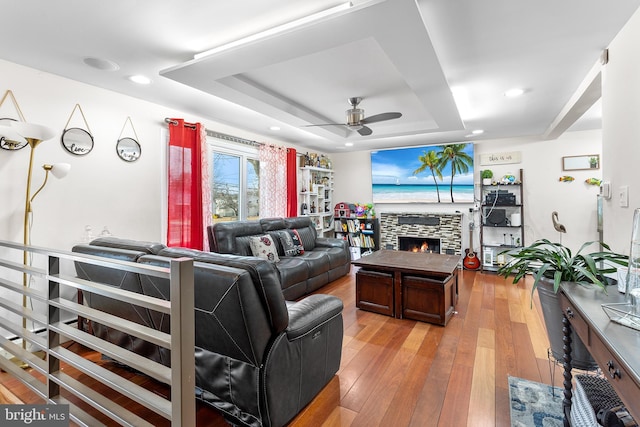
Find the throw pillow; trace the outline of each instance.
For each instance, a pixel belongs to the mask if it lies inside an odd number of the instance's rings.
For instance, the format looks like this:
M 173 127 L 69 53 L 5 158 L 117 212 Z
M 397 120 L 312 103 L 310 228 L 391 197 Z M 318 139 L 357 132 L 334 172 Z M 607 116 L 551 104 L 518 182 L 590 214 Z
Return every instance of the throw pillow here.
M 297 230 L 285 229 L 287 230 L 283 230 L 279 233 L 280 241 L 282 245 L 285 256 L 296 256 L 304 254 L 304 247 L 301 240 Z
M 270 235 L 264 235 L 258 236 L 251 237 L 250 241 L 250 245 L 253 256 L 259 257 L 267 260 L 273 262 L 278 262 L 279 258 L 277 253 L 277 249 Z

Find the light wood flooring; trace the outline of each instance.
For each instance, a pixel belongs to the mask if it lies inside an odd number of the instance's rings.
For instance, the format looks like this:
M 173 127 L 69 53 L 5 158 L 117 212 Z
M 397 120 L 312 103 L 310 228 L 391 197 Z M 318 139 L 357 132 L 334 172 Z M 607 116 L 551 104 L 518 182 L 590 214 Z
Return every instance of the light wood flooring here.
M 320 292 L 336 295 L 344 301 L 344 335 L 342 361 L 339 372 L 313 401 L 291 422 L 290 426 L 441 426 L 445 427 L 468 426 L 510 426 L 508 375 L 551 384 L 547 354 L 548 342 L 537 297 L 531 298 L 531 282 L 522 282 L 517 285 L 496 275 L 470 271 L 460 271 L 459 301 L 456 314 L 445 327 L 409 320 L 401 320 L 357 309 L 355 305 L 355 267 L 351 274 L 323 288 Z M 0 376 L 0 403 L 40 403 L 19 383 L 3 372 Z M 208 407 L 198 405 L 198 426 L 225 426 L 223 419 Z M 555 366 L 555 385 L 560 386 L 562 382 L 561 368 Z M 96 359 L 96 354 L 86 356 Z

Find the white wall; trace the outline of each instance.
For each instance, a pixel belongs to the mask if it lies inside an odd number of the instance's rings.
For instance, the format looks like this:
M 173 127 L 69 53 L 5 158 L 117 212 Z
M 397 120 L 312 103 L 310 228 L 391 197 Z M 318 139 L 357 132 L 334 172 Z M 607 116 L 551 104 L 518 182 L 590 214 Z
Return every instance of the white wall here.
M 601 131 L 568 132 L 556 140 L 529 142 L 525 143 L 499 140 L 478 142 L 475 146 L 475 162 L 476 182 L 479 182 L 479 170 L 492 169 L 496 177 L 511 173 L 518 175 L 518 169 L 523 169 L 525 244 L 541 238 L 559 241 L 562 236 L 562 243 L 576 251 L 584 242 L 599 239 L 596 227 L 596 196 L 600 188 L 584 183 L 587 178 L 601 178 L 602 170 L 562 172 L 562 156 L 593 154 L 601 154 Z M 332 155 L 336 185 L 335 191 L 336 201 L 369 203 L 372 199 L 370 160 L 370 151 L 360 151 Z M 459 211 L 465 214 L 464 228 L 468 226 L 470 204 L 457 203 L 425 204 L 376 204 L 376 212 L 444 212 Z M 480 165 L 480 154 L 499 152 L 521 151 L 521 164 L 496 165 L 488 167 Z M 553 228 L 551 217 L 552 211 L 557 211 L 561 221 L 569 231 L 561 236 Z M 570 175 L 576 179 L 572 182 L 559 182 L 559 176 Z M 479 246 L 478 232 L 474 238 L 475 247 Z M 463 233 L 465 240 L 462 247 L 467 247 L 467 234 Z M 475 223 L 479 224 L 479 214 L 475 213 Z M 480 194 L 477 187 L 476 195 Z
M 640 57 L 638 53 L 638 42 L 640 38 L 640 9 L 635 14 L 610 45 L 609 50 L 609 62 L 603 69 L 603 151 L 606 160 L 604 164 L 604 179 L 611 182 L 613 197 L 604 203 L 604 238 L 615 250 L 628 254 L 630 246 L 630 239 L 633 210 L 640 207 Z M 620 207 L 618 194 L 621 186 L 629 186 L 629 207 Z
M 73 166 L 68 176 L 61 181 L 51 177 L 45 189 L 38 195 L 33 204 L 34 216 L 31 241 L 34 245 L 68 250 L 82 238 L 85 226 L 90 225 L 96 235 L 106 225 L 114 235 L 135 239 L 164 241 L 162 218 L 165 174 L 164 156 L 166 145 L 166 130 L 165 117 L 181 117 L 190 122 L 201 122 L 209 129 L 253 140 L 263 140 L 260 136 L 151 103 L 0 60 L 0 93 L 4 94 L 7 89 L 11 89 L 27 121 L 48 126 L 56 131 L 55 137 L 42 143 L 36 148 L 32 187 L 34 192 L 42 182 L 45 174 L 41 167 L 45 163 L 67 162 Z M 25 189 L 30 148 L 26 147 L 18 151 L 0 150 L 0 239 L 22 242 Z M 63 147 L 60 138 L 75 104 L 80 104 L 94 138 L 94 148 L 89 154 L 82 156 L 71 155 Z M 142 155 L 136 162 L 128 163 L 116 156 L 115 146 L 128 116 L 131 119 L 142 147 Z M 17 117 L 11 101 L 7 99 L 0 109 L 0 117 Z M 80 115 L 76 110 L 69 127 L 85 127 Z M 133 136 L 128 124 L 122 136 Z

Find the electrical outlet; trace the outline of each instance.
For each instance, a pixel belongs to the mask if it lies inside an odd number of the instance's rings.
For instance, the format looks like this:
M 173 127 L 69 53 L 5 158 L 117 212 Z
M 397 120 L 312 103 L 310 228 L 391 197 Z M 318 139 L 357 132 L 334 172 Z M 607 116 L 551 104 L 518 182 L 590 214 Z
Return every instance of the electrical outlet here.
M 619 206 L 622 207 L 628 207 L 629 205 L 629 187 L 627 186 L 620 186 L 619 189 Z

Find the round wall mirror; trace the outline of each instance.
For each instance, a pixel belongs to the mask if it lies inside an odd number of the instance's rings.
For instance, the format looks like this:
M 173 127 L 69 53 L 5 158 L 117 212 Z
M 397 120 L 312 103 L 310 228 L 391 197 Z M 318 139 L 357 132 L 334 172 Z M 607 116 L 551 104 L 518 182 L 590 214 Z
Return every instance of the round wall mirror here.
M 86 130 L 79 128 L 69 128 L 64 131 L 61 138 L 62 144 L 67 151 L 75 155 L 86 155 L 93 149 L 94 141 L 92 135 Z
M 26 142 L 21 142 L 10 140 L 3 136 L 0 136 L 0 148 L 7 150 L 18 150 L 23 148 L 29 144 Z M 0 121 L 6 120 L 15 121 L 17 120 L 10 118 L 1 118 Z
M 125 137 L 118 140 L 116 147 L 117 155 L 123 160 L 129 162 L 134 162 L 140 157 L 141 153 L 141 148 L 138 142 L 134 139 L 129 137 Z

